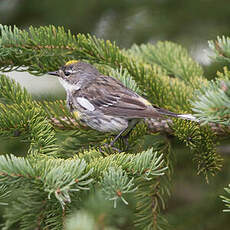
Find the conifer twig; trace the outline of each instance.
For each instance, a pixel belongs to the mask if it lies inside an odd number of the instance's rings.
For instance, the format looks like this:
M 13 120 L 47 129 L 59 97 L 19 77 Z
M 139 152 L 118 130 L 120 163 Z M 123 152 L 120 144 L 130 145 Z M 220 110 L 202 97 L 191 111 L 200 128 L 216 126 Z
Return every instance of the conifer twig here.
M 147 123 L 150 133 L 158 133 L 173 134 L 173 129 L 171 128 L 171 124 L 173 123 L 172 119 L 168 118 L 156 119 L 152 118 L 150 119 L 146 119 L 145 122 Z M 59 120 L 55 118 L 51 118 L 51 121 L 53 125 L 60 129 L 65 130 L 66 128 L 60 120 L 64 121 L 66 123 L 70 123 L 69 125 L 72 125 L 80 128 L 85 127 L 81 125 L 74 119 L 63 117 L 64 118 L 60 118 Z M 224 136 L 229 134 L 230 132 L 230 126 L 219 125 L 219 124 L 214 123 L 210 123 L 208 124 L 215 133 L 219 136 Z

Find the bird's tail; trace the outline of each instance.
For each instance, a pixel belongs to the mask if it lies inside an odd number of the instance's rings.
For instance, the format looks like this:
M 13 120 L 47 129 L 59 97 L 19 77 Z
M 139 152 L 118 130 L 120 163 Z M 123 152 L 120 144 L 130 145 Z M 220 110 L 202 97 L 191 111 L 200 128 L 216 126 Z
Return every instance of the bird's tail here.
M 157 111 L 158 112 L 163 115 L 174 117 L 181 118 L 187 120 L 189 120 L 199 122 L 199 120 L 197 118 L 190 114 L 177 114 L 175 113 L 162 108 L 156 107 L 154 105 L 154 107 Z

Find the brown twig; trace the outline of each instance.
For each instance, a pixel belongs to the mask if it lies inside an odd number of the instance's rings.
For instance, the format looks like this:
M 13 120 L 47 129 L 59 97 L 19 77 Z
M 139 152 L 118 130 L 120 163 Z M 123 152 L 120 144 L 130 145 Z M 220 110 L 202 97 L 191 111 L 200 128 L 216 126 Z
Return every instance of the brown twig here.
M 171 127 L 170 127 L 173 122 L 170 118 L 166 118 L 158 119 L 150 118 L 152 119 L 146 119 L 145 121 L 147 124 L 151 133 L 158 133 L 173 134 L 173 131 Z M 60 119 L 52 118 L 51 121 L 55 127 L 56 127 L 63 130 L 68 129 L 69 129 L 73 126 L 84 128 L 85 127 L 87 130 L 87 127 L 79 124 L 75 119 L 71 119 L 63 118 Z M 229 134 L 230 134 L 230 126 L 225 126 L 213 123 L 209 123 L 209 125 L 214 132 L 219 136 L 225 136 Z M 60 122 L 60 120 L 62 121 L 64 122 Z M 64 125 L 65 123 L 66 125 L 66 126 Z

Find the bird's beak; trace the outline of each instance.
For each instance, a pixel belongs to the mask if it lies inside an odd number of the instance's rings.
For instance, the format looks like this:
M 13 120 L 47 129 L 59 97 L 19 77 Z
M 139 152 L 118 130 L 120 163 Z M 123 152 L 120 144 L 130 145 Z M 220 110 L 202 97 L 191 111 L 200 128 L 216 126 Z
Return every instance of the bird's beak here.
M 58 71 L 53 71 L 55 72 L 48 72 L 49 75 L 59 76 L 59 75 Z

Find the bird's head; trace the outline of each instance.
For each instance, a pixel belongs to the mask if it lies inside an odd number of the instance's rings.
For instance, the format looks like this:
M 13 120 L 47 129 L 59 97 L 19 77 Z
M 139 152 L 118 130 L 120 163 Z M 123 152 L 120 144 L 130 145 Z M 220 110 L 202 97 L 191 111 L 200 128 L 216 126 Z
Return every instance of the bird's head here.
M 66 90 L 66 85 L 73 86 L 71 87 L 78 85 L 82 86 L 82 84 L 86 84 L 96 77 L 100 74 L 96 68 L 90 64 L 88 64 L 88 63 L 76 60 L 72 60 L 70 61 L 69 61 L 63 66 L 58 70 L 53 72 L 48 72 L 49 75 L 53 75 L 59 77 L 59 79 L 61 83 L 65 88 Z

